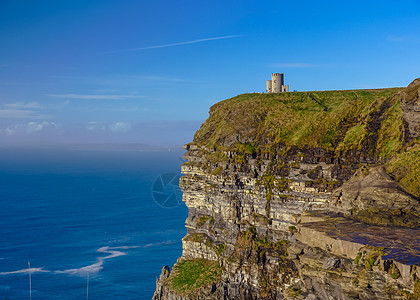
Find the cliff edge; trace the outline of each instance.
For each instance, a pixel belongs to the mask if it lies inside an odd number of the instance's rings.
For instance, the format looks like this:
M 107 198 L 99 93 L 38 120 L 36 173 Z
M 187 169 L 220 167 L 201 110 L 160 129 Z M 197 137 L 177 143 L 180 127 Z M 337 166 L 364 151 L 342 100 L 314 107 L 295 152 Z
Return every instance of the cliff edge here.
M 405 88 L 366 90 L 282 93 L 278 94 L 244 94 L 218 103 L 211 107 L 209 117 L 195 135 L 193 142 L 185 146 L 187 150 L 180 183 L 189 213 L 186 223 L 188 233 L 183 239 L 183 253 L 171 270 L 166 265 L 156 283 L 155 299 L 420 299 L 420 210 L 420 78 Z

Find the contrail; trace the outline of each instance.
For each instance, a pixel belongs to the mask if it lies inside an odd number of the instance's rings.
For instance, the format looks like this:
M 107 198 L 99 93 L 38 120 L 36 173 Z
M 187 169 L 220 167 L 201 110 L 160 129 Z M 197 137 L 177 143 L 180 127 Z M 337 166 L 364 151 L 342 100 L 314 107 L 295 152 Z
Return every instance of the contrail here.
M 217 40 L 233 38 L 241 37 L 241 35 L 231 35 L 227 36 L 209 38 L 206 38 L 189 41 L 173 43 L 160 45 L 151 46 L 145 47 L 135 48 L 123 50 L 108 52 L 107 53 L 127 52 L 132 51 L 140 51 L 145 50 L 162 48 L 178 46 L 183 45 L 192 44 L 210 41 Z

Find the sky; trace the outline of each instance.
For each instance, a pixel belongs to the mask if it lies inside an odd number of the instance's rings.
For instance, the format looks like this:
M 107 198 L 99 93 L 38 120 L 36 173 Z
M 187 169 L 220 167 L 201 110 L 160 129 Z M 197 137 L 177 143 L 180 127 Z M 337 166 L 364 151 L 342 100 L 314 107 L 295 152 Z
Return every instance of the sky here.
M 207 117 L 210 106 L 222 100 L 244 93 L 265 91 L 265 83 L 273 72 L 285 73 L 285 81 L 293 91 L 378 88 L 406 86 L 420 74 L 420 0 L 380 1 L 327 1 L 215 0 L 211 1 L 173 0 L 150 1 L 136 0 L 37 0 L 0 0 L 0 146 L 59 144 L 119 144 L 134 143 L 164 146 L 178 146 L 192 141 L 195 132 Z

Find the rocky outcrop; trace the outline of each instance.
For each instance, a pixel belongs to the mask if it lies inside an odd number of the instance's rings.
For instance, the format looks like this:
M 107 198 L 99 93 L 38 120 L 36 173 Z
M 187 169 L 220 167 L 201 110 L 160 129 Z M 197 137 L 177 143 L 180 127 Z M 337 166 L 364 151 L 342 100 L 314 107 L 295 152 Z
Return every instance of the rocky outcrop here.
M 335 190 L 331 198 L 330 205 L 331 210 L 340 212 L 347 216 L 361 220 L 367 223 L 371 223 L 381 225 L 395 225 L 415 228 L 420 226 L 419 199 L 402 189 L 386 172 L 384 166 L 380 166 L 369 169 L 360 169 L 349 181 L 345 183 L 339 188 Z
M 190 211 L 186 223 L 188 233 L 183 239 L 183 254 L 171 271 L 166 266 L 156 284 L 157 288 L 153 299 L 387 299 L 414 299 L 420 294 L 420 250 L 415 236 L 420 236 L 418 206 L 419 199 L 407 192 L 386 173 L 383 164 L 390 160 L 381 158 L 390 149 L 384 138 L 385 133 L 400 143 L 391 151 L 403 151 L 416 135 L 412 117 L 397 114 L 400 103 L 394 99 L 404 98 L 403 91 L 397 89 L 389 91 L 371 91 L 378 97 L 388 96 L 380 101 L 372 96 L 371 109 L 360 120 L 349 114 L 344 118 L 339 118 L 332 133 L 331 129 L 322 129 L 313 115 L 308 116 L 315 122 L 308 132 L 330 134 L 328 139 L 320 135 L 319 140 L 302 139 L 309 144 L 298 144 L 296 136 L 281 130 L 274 135 L 267 123 L 284 122 L 277 115 L 271 116 L 270 107 L 262 104 L 272 104 L 274 95 L 265 95 L 256 112 L 248 114 L 249 122 L 235 121 L 241 113 L 235 105 L 237 100 L 241 109 L 253 103 L 234 98 L 212 108 L 209 118 L 196 135 L 194 142 L 186 146 L 186 162 L 182 167 L 183 176 L 180 181 L 184 201 Z M 322 116 L 336 109 L 324 94 L 298 95 L 290 101 L 290 93 L 273 103 L 282 102 L 301 113 L 316 113 Z M 386 128 L 390 117 L 400 116 L 400 125 L 408 122 L 408 126 L 398 125 L 395 133 Z M 232 116 L 234 123 L 220 132 L 219 122 L 225 122 L 225 115 Z M 353 100 L 364 93 L 348 92 Z M 362 128 L 373 131 L 371 135 L 363 133 Z M 229 101 L 233 102 L 235 109 L 231 107 Z
M 414 139 L 420 136 L 420 77 L 411 83 L 404 92 L 401 93 L 401 107 L 403 111 L 404 115 L 404 120 L 408 123 L 409 134 L 410 138 Z

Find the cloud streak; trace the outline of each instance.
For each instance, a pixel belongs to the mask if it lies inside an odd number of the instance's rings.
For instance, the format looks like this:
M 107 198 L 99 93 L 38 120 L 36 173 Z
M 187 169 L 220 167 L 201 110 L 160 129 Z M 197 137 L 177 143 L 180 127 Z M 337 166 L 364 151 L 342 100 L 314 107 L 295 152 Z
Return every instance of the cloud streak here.
M 3 105 L 5 107 L 11 109 L 33 109 L 42 108 L 42 106 L 37 102 L 15 102 L 13 103 L 7 103 Z
M 320 64 L 302 63 L 281 63 L 279 64 L 272 64 L 271 67 L 275 67 L 292 68 L 312 68 L 330 66 L 325 64 Z
M 46 108 L 37 102 L 10 102 L 8 103 L 0 103 L 0 119 L 23 119 L 27 118 L 34 119 L 41 119 L 50 118 L 51 116 L 40 113 L 40 109 Z
M 180 42 L 166 44 L 158 45 L 143 47 L 128 49 L 116 51 L 106 52 L 109 53 L 115 53 L 124 52 L 139 51 L 155 49 L 173 47 L 177 46 L 193 44 L 211 41 L 226 39 L 237 38 L 242 36 L 240 35 L 230 35 L 228 36 L 216 37 L 208 38 L 204 38 L 195 40 Z
M 33 117 L 34 111 L 30 110 L 11 109 L 0 109 L 0 118 L 22 118 Z
M 102 94 L 48 94 L 48 96 L 55 98 L 75 99 L 86 100 L 118 100 L 135 99 L 144 98 L 144 96 L 133 95 L 119 94 L 108 95 Z

